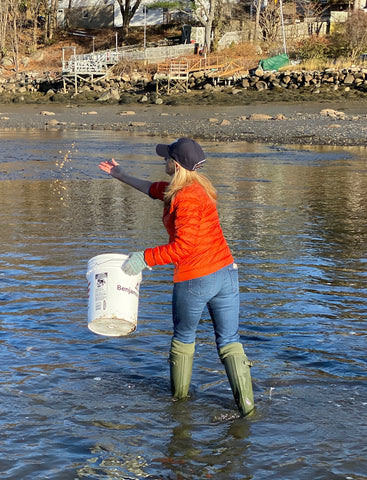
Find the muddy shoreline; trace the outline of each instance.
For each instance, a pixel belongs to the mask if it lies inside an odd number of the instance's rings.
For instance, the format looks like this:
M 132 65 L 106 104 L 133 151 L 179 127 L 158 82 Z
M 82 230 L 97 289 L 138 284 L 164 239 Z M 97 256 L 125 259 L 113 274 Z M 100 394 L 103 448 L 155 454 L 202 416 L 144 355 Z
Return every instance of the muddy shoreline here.
M 329 145 L 342 146 L 367 146 L 367 100 L 346 100 L 333 101 L 283 102 L 256 102 L 246 105 L 198 105 L 194 103 L 183 105 L 121 104 L 100 105 L 96 104 L 75 105 L 47 104 L 4 104 L 0 105 L 0 131 L 32 129 L 75 130 L 111 130 L 173 138 L 184 136 L 215 141 L 240 141 L 273 144 Z

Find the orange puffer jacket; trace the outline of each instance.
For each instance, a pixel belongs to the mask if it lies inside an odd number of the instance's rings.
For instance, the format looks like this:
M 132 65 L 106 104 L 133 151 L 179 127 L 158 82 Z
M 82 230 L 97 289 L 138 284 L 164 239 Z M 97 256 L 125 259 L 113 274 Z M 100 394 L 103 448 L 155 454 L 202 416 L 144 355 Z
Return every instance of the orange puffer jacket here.
M 195 183 L 184 188 L 177 193 L 170 206 L 164 208 L 163 217 L 163 222 L 169 235 L 169 244 L 145 249 L 145 261 L 150 266 L 174 263 L 174 282 L 180 282 L 207 275 L 233 263 L 233 258 L 222 231 L 215 202 L 212 201 L 200 184 Z M 155 182 L 150 188 L 150 197 L 163 200 L 164 192 L 168 184 L 167 182 Z

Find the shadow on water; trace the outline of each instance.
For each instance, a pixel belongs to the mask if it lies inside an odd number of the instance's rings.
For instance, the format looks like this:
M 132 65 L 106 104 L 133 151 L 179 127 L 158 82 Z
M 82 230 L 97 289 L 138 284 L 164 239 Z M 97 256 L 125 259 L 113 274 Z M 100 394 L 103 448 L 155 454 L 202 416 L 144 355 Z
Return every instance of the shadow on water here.
M 219 190 L 221 224 L 239 265 L 241 298 L 240 335 L 249 357 L 255 362 L 252 372 L 257 409 L 250 418 L 239 419 L 222 365 L 217 357 L 211 324 L 206 311 L 198 329 L 191 398 L 175 403 L 169 395 L 168 351 L 171 337 L 171 267 L 161 267 L 145 273 L 140 294 L 138 331 L 124 338 L 98 337 L 87 329 L 87 288 L 85 275 L 88 259 L 100 253 L 125 253 L 167 241 L 160 219 L 162 205 L 105 176 L 97 167 L 100 160 L 113 157 L 121 161 L 132 174 L 153 180 L 162 178 L 162 162 L 154 156 L 154 139 L 104 132 L 35 132 L 20 134 L 1 133 L 2 153 L 0 158 L 1 242 L 0 271 L 0 346 L 2 365 L 0 414 L 3 456 L 0 462 L 1 479 L 83 479 L 251 479 L 365 479 L 367 469 L 365 440 L 367 432 L 366 371 L 366 204 L 367 172 L 364 149 L 276 147 L 250 144 L 205 144 L 209 160 L 205 171 Z

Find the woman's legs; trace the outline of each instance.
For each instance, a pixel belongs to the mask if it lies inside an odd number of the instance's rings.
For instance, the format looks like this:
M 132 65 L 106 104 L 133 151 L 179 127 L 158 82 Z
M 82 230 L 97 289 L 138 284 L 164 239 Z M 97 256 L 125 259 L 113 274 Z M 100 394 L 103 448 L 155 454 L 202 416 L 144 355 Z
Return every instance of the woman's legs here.
M 206 300 L 197 295 L 192 295 L 192 281 L 175 283 L 173 292 L 172 307 L 174 330 L 174 334 L 172 339 L 169 359 L 170 363 L 170 369 L 171 391 L 174 398 L 179 399 L 188 396 L 189 388 L 191 380 L 195 343 L 196 330 L 204 308 L 206 304 Z
M 172 303 L 172 308 L 174 332 L 170 352 L 170 367 L 171 389 L 174 398 L 182 398 L 188 395 L 191 377 L 197 327 L 206 304 L 210 308 L 209 303 L 214 297 L 213 306 L 215 313 L 213 321 L 217 340 L 217 345 L 221 346 L 239 340 L 238 331 L 238 283 L 237 270 L 232 265 L 212 274 L 202 277 L 174 284 Z
M 254 404 L 251 375 L 250 370 L 251 364 L 244 352 L 242 345 L 239 341 L 239 296 L 238 273 L 236 265 L 232 265 L 225 273 L 221 290 L 208 303 L 208 307 L 214 326 L 219 357 L 224 365 L 234 398 L 241 415 L 245 416 L 253 410 Z
M 251 364 L 248 360 L 239 341 L 239 297 L 238 274 L 237 266 L 233 264 L 210 275 L 183 282 L 175 283 L 174 287 L 172 304 L 174 331 L 171 347 L 170 356 L 171 390 L 175 398 L 182 398 L 188 395 L 191 376 L 197 327 L 204 309 L 207 304 L 213 323 L 219 356 L 225 368 L 234 397 L 241 414 L 246 415 L 254 408 L 250 368 Z

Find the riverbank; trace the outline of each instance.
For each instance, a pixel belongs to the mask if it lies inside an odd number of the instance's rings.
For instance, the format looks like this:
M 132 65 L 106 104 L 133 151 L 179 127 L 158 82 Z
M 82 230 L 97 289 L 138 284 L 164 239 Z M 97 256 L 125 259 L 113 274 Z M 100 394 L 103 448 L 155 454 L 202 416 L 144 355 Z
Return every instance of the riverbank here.
M 74 104 L 64 105 L 50 103 L 45 105 L 6 104 L 0 105 L 0 130 L 26 129 L 79 130 L 111 130 L 173 138 L 184 136 L 215 141 L 234 141 L 257 142 L 272 144 L 297 144 L 349 146 L 367 146 L 367 99 L 347 99 L 332 101 L 328 99 L 298 103 L 288 102 L 264 102 L 260 99 L 252 103 L 240 105 L 195 105 L 193 101 L 188 105 L 155 105 L 151 104 L 115 105 L 78 105 Z

